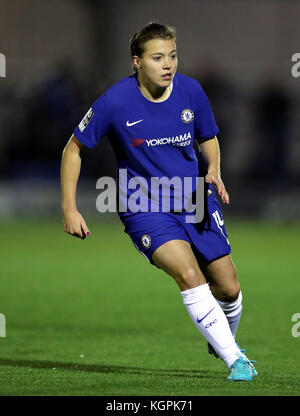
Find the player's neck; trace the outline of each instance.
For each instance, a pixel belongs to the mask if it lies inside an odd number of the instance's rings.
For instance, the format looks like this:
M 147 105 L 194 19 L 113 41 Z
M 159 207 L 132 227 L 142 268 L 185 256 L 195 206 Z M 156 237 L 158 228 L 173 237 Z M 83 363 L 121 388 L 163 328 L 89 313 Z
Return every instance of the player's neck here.
M 159 87 L 149 83 L 143 81 L 139 75 L 137 79 L 138 80 L 138 84 L 141 92 L 144 96 L 146 98 L 151 101 L 156 102 L 162 102 L 168 99 L 171 93 L 171 88 L 169 87 Z

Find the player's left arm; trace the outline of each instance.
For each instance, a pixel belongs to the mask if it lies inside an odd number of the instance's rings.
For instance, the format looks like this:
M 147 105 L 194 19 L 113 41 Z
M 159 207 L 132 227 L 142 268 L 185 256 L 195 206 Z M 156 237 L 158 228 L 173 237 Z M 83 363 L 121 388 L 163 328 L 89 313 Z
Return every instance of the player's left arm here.
M 200 146 L 203 156 L 207 160 L 208 164 L 208 172 L 205 177 L 205 181 L 212 184 L 214 186 L 221 198 L 223 203 L 229 204 L 229 196 L 227 192 L 224 184 L 221 178 L 220 161 L 220 149 L 218 140 L 216 136 L 201 143 Z

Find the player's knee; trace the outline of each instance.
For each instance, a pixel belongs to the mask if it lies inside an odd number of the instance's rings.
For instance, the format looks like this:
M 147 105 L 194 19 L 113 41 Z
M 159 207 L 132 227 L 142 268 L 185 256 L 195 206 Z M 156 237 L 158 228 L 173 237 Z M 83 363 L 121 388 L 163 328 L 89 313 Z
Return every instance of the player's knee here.
M 177 278 L 178 282 L 182 285 L 180 286 L 184 286 L 187 288 L 191 288 L 196 286 L 201 283 L 201 279 L 199 273 L 199 271 L 193 266 L 186 266 L 178 273 Z
M 235 285 L 237 286 L 232 286 L 227 288 L 223 290 L 220 297 L 222 298 L 220 299 L 218 299 L 224 302 L 230 303 L 236 301 L 240 293 L 240 289 L 239 285 Z

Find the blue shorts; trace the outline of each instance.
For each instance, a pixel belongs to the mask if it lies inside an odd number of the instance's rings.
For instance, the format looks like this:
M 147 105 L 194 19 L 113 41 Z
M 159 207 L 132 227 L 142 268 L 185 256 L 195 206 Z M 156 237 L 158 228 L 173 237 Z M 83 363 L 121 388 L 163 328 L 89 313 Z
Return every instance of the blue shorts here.
M 230 253 L 231 249 L 218 201 L 214 198 L 209 205 L 207 204 L 203 221 L 199 223 L 185 223 L 186 216 L 181 213 L 159 212 L 160 213 L 144 212 L 134 214 L 121 219 L 125 227 L 125 232 L 128 233 L 136 248 L 152 263 L 151 259 L 154 252 L 160 246 L 168 241 L 176 239 L 184 240 L 190 243 L 193 250 L 196 250 L 203 258 L 209 262 Z

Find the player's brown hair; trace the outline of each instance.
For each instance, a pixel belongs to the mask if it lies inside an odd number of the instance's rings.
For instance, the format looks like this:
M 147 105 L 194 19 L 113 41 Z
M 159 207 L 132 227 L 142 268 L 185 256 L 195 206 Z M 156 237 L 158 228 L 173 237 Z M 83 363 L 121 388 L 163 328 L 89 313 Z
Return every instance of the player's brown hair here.
M 131 57 L 136 56 L 141 57 L 145 50 L 144 47 L 145 43 L 150 40 L 159 38 L 160 39 L 173 39 L 176 43 L 176 29 L 171 26 L 166 26 L 155 22 L 152 22 L 137 32 L 131 37 L 129 42 L 129 46 Z M 132 66 L 133 72 L 137 72 L 137 70 L 133 64 Z

